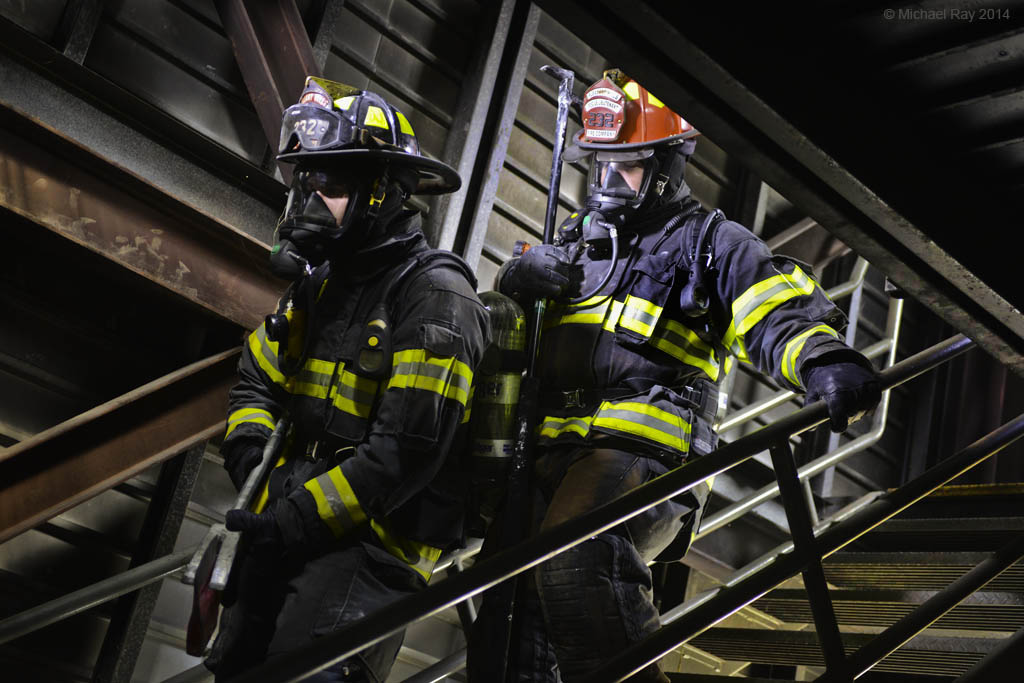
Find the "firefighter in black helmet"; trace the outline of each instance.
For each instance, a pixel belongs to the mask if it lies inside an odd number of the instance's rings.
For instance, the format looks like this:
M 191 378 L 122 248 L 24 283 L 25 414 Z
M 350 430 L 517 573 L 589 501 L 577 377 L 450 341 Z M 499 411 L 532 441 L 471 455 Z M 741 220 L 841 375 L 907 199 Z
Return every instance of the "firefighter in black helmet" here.
M 278 159 L 297 164 L 271 259 L 275 271 L 293 281 L 275 314 L 249 336 L 239 367 L 240 380 L 232 390 L 222 455 L 226 469 L 238 487 L 255 466 L 275 422 L 286 412 L 292 424 L 283 453 L 253 510 L 231 510 L 225 518 L 228 529 L 242 531 L 249 550 L 235 568 L 226 592 L 219 634 L 207 663 L 221 681 L 354 621 L 425 586 L 442 551 L 462 539 L 464 481 L 451 453 L 466 414 L 473 373 L 489 337 L 487 314 L 476 295 L 473 275 L 461 260 L 448 252 L 428 249 L 415 212 L 402 208 L 409 194 L 452 192 L 461 182 L 452 168 L 421 155 L 409 120 L 377 94 L 311 76 L 298 103 L 284 111 Z M 381 682 L 387 678 L 403 637 L 399 633 L 307 680 Z
M 566 152 L 567 159 L 592 156 L 586 205 L 561 225 L 555 245 L 534 247 L 501 267 L 496 288 L 523 301 L 539 296 L 555 298 L 544 319 L 538 365 L 543 384 L 537 460 L 534 468 L 535 528 L 545 529 L 590 510 L 692 458 L 712 452 L 718 441 L 712 426 L 722 404 L 717 386 L 734 358 L 750 364 L 784 386 L 827 402 L 834 432 L 877 404 L 881 389 L 868 359 L 838 340 L 844 318 L 804 266 L 771 253 L 759 238 L 718 211 L 707 212 L 691 196 L 683 175 L 698 132 L 635 81 L 612 70 L 585 92 L 582 130 Z M 535 570 L 522 605 L 523 636 L 510 647 L 511 681 L 556 681 L 556 669 L 566 683 L 600 670 L 602 663 L 659 627 L 648 562 L 680 560 L 697 528 L 709 487 L 702 485 L 546 561 Z M 495 680 L 493 649 L 501 645 L 488 638 L 492 609 L 486 597 L 470 642 L 469 669 L 473 683 Z M 655 663 L 629 680 L 668 681 Z

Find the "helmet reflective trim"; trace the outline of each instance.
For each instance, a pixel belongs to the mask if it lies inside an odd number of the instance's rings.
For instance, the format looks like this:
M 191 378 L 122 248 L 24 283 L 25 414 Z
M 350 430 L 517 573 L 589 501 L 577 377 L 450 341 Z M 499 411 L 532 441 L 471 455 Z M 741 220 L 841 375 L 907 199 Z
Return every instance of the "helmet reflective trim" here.
M 365 126 L 372 126 L 382 128 L 386 130 L 390 130 L 384 111 L 379 107 L 370 105 L 367 109 L 363 124 Z
M 401 112 L 396 110 L 396 116 L 399 121 L 400 131 L 404 134 L 415 138 L 415 134 L 411 125 L 407 118 Z

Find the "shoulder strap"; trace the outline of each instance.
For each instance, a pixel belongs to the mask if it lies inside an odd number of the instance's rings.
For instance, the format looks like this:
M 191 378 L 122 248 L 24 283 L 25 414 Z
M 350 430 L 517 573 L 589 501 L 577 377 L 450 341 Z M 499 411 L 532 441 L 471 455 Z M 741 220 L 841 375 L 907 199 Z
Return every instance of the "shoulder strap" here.
M 382 300 L 386 302 L 390 311 L 395 297 L 402 289 L 406 282 L 411 282 L 412 276 L 440 267 L 450 267 L 462 273 L 475 291 L 477 287 L 477 279 L 468 265 L 460 256 L 444 249 L 428 249 L 416 255 L 416 257 L 403 265 L 392 278 L 386 289 Z
M 414 274 L 425 272 L 433 268 L 452 267 L 461 272 L 475 289 L 476 285 L 476 278 L 463 259 L 447 250 L 437 249 L 430 249 L 419 253 L 413 258 L 396 267 L 387 273 L 388 282 L 379 301 L 372 310 L 359 340 L 357 367 L 364 376 L 379 380 L 386 378 L 391 372 L 392 347 L 391 338 L 392 331 L 391 324 L 396 302 L 405 285 L 411 282 Z

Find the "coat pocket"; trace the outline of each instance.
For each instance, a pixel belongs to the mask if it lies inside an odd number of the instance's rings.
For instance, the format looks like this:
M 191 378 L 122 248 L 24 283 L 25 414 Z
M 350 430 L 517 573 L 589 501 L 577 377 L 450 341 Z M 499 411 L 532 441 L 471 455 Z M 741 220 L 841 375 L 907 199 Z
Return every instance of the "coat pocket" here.
M 648 342 L 661 316 L 672 289 L 677 271 L 675 260 L 668 251 L 641 257 L 632 268 L 629 288 L 622 305 L 621 312 L 615 326 L 615 335 L 618 342 L 625 345 L 635 345 Z
M 420 450 L 434 447 L 442 437 L 441 432 L 445 416 L 450 414 L 455 402 L 465 406 L 468 400 L 471 378 L 469 367 L 458 358 L 465 355 L 463 337 L 459 330 L 449 325 L 431 321 L 424 321 L 420 324 L 417 347 L 396 352 L 389 387 L 403 390 L 402 407 L 399 422 L 399 434 L 404 445 Z

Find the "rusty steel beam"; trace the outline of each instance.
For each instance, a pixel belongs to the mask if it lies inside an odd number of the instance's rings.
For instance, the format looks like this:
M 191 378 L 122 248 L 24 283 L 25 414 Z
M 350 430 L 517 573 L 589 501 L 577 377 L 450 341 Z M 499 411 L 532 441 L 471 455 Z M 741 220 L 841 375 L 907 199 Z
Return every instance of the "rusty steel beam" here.
M 55 130 L 0 103 L 0 207 L 102 255 L 133 272 L 222 317 L 249 329 L 258 325 L 283 292 L 285 284 L 268 271 L 269 248 L 252 237 L 189 206 L 141 178 L 85 148 Z
M 153 381 L 0 452 L 0 543 L 43 522 L 152 466 L 216 436 L 224 429 L 229 388 L 235 383 L 239 348 L 216 355 Z
M 276 150 L 283 108 L 296 101 L 301 92 L 306 75 L 320 75 L 311 44 L 294 0 L 268 0 L 264 2 L 247 3 L 243 0 L 216 0 L 215 4 L 226 32 L 229 38 L 244 81 L 271 149 Z M 288 166 L 282 166 L 282 175 L 288 179 Z

